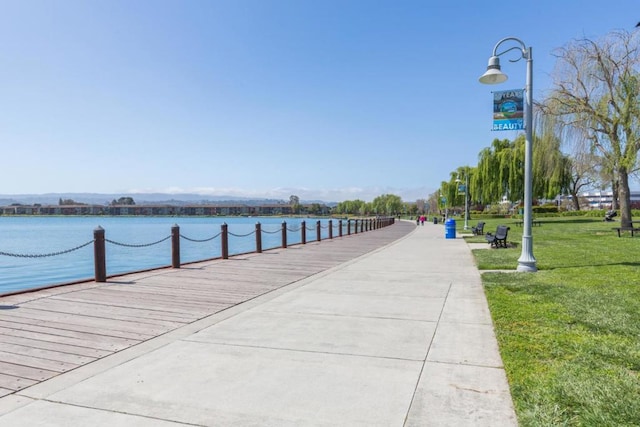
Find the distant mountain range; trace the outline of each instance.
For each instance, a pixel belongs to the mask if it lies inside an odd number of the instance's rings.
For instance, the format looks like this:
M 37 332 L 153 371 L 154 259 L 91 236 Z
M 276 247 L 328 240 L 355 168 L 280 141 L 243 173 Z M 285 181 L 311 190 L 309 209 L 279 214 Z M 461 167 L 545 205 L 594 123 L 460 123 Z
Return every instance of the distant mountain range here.
M 80 203 L 102 205 L 106 205 L 122 197 L 132 197 L 137 205 L 152 204 L 166 204 L 170 205 L 201 204 L 240 203 L 248 205 L 283 204 L 288 204 L 290 200 L 274 199 L 260 199 L 231 196 L 214 196 L 198 194 L 141 193 L 133 194 L 111 194 L 89 193 L 48 193 L 44 194 L 36 194 L 0 195 L 0 206 L 8 206 L 15 203 L 27 205 L 39 204 L 44 205 L 57 205 L 60 199 L 70 199 Z M 305 204 L 317 203 L 332 206 L 336 204 L 335 202 L 326 202 L 318 200 L 300 200 L 300 203 Z

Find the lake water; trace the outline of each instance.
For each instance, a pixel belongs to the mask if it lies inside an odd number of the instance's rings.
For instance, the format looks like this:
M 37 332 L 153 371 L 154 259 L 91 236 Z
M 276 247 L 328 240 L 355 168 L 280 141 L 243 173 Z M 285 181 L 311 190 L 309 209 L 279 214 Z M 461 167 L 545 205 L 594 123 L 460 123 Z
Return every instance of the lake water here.
M 0 294 L 12 291 L 30 289 L 48 285 L 94 278 L 93 232 L 99 226 L 105 230 L 105 239 L 127 245 L 145 245 L 157 242 L 171 235 L 171 226 L 177 224 L 180 228 L 180 234 L 185 237 L 180 239 L 181 263 L 221 257 L 221 240 L 220 235 L 207 242 L 193 242 L 187 239 L 204 240 L 219 235 L 223 222 L 228 225 L 230 255 L 255 251 L 255 234 L 246 235 L 253 232 L 257 222 L 261 222 L 263 250 L 281 246 L 282 236 L 280 230 L 284 220 L 287 224 L 287 244 L 301 243 L 300 225 L 303 219 L 266 217 L 254 218 L 221 217 L 0 217 Z M 160 243 L 142 247 L 131 247 L 106 242 L 107 275 L 118 274 L 171 265 L 171 238 Z M 305 218 L 307 243 L 316 240 L 316 218 Z M 321 219 L 321 239 L 328 238 L 328 219 Z M 42 257 L 18 257 L 13 255 L 34 255 L 55 254 L 68 251 L 86 244 L 82 248 L 58 255 Z M 338 235 L 338 220 L 333 220 L 334 236 Z M 343 221 L 343 233 L 346 233 L 346 221 Z

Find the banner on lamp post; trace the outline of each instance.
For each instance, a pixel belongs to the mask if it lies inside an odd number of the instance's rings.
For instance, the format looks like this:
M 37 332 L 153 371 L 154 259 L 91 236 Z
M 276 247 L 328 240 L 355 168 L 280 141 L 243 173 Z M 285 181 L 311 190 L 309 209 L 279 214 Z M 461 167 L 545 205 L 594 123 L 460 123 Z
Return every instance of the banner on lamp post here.
M 524 89 L 513 89 L 515 90 L 497 91 L 493 92 L 494 99 L 493 102 L 493 131 L 503 131 L 524 130 Z
M 465 195 L 466 193 L 466 185 L 464 184 L 459 184 L 458 187 L 458 195 Z

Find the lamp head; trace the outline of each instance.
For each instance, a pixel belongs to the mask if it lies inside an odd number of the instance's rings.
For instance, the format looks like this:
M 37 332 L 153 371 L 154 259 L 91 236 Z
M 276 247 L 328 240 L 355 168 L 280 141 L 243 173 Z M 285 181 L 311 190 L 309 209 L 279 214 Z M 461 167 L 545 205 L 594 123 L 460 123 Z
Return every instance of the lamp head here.
M 487 84 L 497 84 L 505 82 L 508 78 L 506 74 L 502 73 L 501 70 L 499 59 L 497 56 L 490 56 L 488 63 L 487 70 L 479 79 L 480 83 Z

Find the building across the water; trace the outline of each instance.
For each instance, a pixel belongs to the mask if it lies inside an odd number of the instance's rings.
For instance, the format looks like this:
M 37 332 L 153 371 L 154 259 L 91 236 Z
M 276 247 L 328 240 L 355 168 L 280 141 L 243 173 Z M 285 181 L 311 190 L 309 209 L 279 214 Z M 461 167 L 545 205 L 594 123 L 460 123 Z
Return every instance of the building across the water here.
M 611 209 L 612 205 L 613 195 L 613 191 L 593 191 L 591 192 L 585 192 L 580 194 L 581 204 L 581 209 Z M 630 191 L 631 207 L 635 209 L 640 209 L 640 191 Z M 571 200 L 571 196 L 562 196 L 560 200 Z
M 293 206 L 286 204 L 246 205 L 242 204 L 188 205 L 154 205 L 150 204 L 134 205 L 96 205 L 86 204 L 64 205 L 25 205 L 16 204 L 0 207 L 0 214 L 5 215 L 96 215 L 119 216 L 280 216 L 289 216 L 294 214 Z M 327 215 L 332 209 L 326 205 L 314 204 L 312 205 L 299 205 L 299 211 L 304 214 Z

